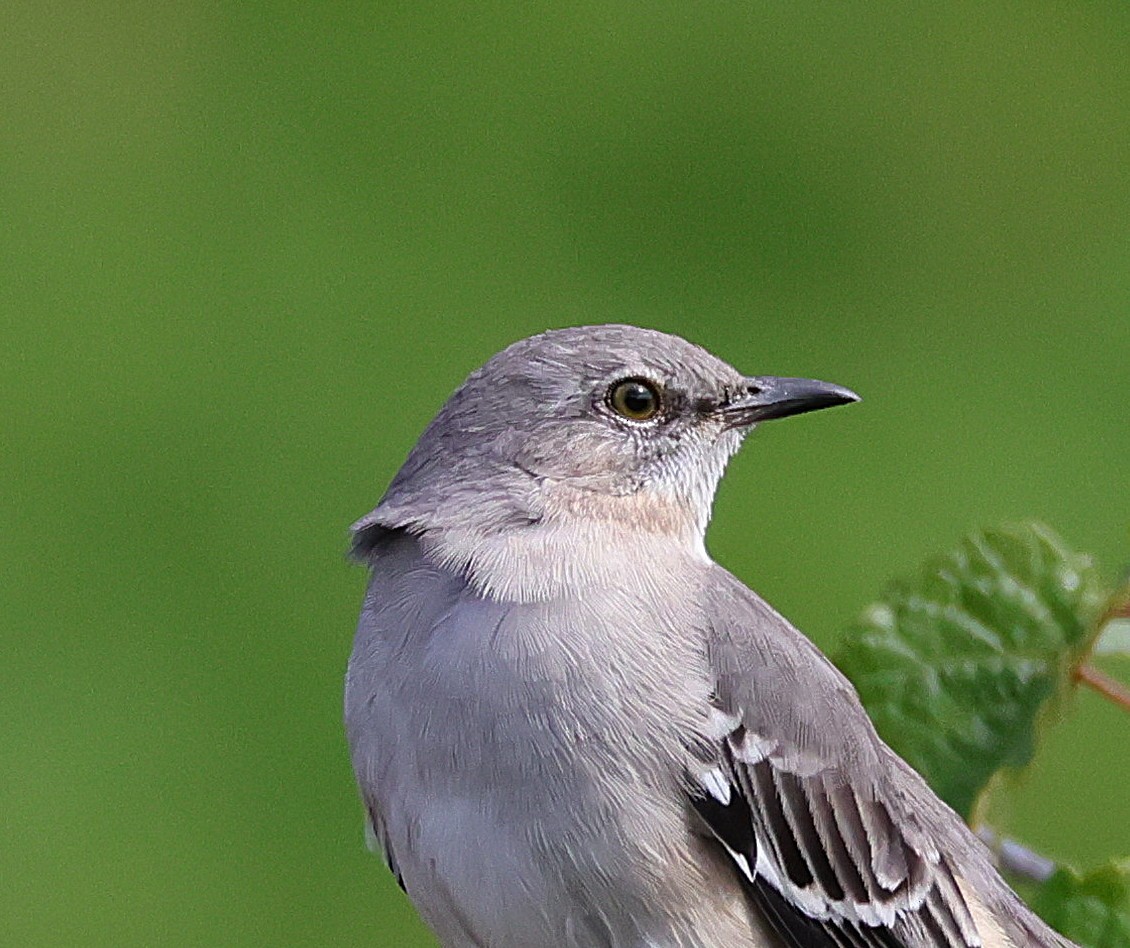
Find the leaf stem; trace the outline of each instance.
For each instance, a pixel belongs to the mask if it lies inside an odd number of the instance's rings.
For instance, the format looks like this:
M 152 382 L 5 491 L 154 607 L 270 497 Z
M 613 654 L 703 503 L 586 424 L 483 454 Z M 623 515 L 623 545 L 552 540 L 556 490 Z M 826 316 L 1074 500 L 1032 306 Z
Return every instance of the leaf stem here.
M 1101 632 L 1104 626 L 1115 619 L 1130 618 L 1130 585 L 1127 585 L 1114 594 L 1111 598 L 1104 612 L 1094 627 Z
M 1087 663 L 1083 663 L 1075 668 L 1074 675 L 1076 681 L 1085 684 L 1124 710 L 1130 712 L 1130 689 L 1117 680 Z
M 988 825 L 981 825 L 976 831 L 978 836 L 992 851 L 999 867 L 1014 876 L 1037 882 L 1044 882 L 1055 872 L 1056 866 L 1052 860 L 1007 837 L 1002 837 Z

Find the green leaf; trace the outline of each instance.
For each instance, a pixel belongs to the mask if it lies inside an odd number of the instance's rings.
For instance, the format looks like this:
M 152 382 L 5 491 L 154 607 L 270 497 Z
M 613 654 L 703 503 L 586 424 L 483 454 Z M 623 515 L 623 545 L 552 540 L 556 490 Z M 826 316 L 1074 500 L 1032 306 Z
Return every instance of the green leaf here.
M 1130 861 L 1109 864 L 1084 875 L 1062 868 L 1038 888 L 1032 899 L 1033 908 L 1058 931 L 1087 948 L 1130 948 Z
M 939 795 L 968 819 L 992 776 L 1003 767 L 1022 768 L 1033 755 L 1040 716 L 1071 688 L 1071 670 L 1088 650 L 1095 635 L 1093 626 L 1106 597 L 1089 558 L 1068 550 L 1049 528 L 1038 524 L 1020 524 L 967 536 L 955 550 L 926 564 L 914 579 L 894 582 L 847 632 L 836 662 L 852 680 L 882 737 L 924 776 Z

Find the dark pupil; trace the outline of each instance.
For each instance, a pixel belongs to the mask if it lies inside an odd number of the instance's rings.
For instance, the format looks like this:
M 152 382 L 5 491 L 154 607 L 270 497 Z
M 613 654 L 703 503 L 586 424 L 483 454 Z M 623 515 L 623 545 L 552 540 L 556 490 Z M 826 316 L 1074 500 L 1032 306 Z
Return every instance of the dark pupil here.
M 622 394 L 622 404 L 631 414 L 645 414 L 652 410 L 654 397 L 652 392 L 642 384 L 636 383 L 629 383 L 625 388 Z

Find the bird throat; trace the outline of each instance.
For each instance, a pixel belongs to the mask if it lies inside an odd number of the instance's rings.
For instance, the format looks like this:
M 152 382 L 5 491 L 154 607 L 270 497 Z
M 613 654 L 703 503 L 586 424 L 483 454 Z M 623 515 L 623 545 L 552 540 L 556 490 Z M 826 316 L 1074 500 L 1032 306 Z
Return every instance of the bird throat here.
M 688 558 L 701 562 L 708 559 L 704 543 L 705 517 L 667 494 L 646 490 L 619 496 L 580 490 L 560 484 L 547 491 L 543 516 L 531 524 L 489 531 L 456 528 L 426 531 L 419 540 L 426 555 L 441 565 L 462 573 L 481 594 L 499 601 L 533 602 L 550 600 L 586 587 L 615 585 L 638 579 L 642 571 L 659 582 L 667 571 L 677 573 Z

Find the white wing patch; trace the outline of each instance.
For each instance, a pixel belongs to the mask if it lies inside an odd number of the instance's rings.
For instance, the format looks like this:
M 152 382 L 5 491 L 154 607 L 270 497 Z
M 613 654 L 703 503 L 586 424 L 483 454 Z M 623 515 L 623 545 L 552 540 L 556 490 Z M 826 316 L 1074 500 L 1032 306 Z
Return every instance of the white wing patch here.
M 714 766 L 699 773 L 698 777 L 701 784 L 714 799 L 724 806 L 728 806 L 731 802 L 732 794 L 731 784 L 724 776 L 720 768 Z
M 877 944 L 893 944 L 894 933 L 912 928 L 924 935 L 912 936 L 905 944 L 939 944 L 977 948 L 985 944 L 965 892 L 930 841 L 913 846 L 896 816 L 871 792 L 859 792 L 843 774 L 824 771 L 797 773 L 788 768 L 788 756 L 777 757 L 778 741 L 760 736 L 738 723 L 721 740 L 723 752 L 721 765 L 701 768 L 694 775 L 704 793 L 717 804 L 715 821 L 706 820 L 739 870 L 750 883 L 768 885 L 804 918 L 829 926 L 829 931 L 849 929 Z M 715 708 L 709 725 L 718 729 L 740 717 Z M 748 822 L 744 833 L 733 822 L 741 817 Z M 990 937 L 989 946 L 1000 944 Z
M 705 731 L 708 738 L 717 741 L 722 741 L 734 732 L 741 724 L 741 719 L 739 715 L 726 712 L 712 704 L 709 711 L 709 715 Z

